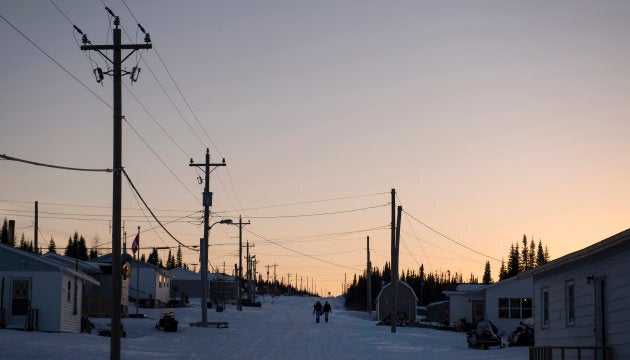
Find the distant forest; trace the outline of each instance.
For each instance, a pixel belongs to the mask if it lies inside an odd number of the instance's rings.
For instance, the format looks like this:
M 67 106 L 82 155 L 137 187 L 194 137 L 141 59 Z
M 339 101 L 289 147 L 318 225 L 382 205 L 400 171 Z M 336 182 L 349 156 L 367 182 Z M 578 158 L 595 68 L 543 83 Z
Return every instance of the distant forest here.
M 461 273 L 447 271 L 441 272 L 426 273 L 422 263 L 418 270 L 408 269 L 399 275 L 400 279 L 411 286 L 419 300 L 419 305 L 424 305 L 438 301 L 446 300 L 446 296 L 442 292 L 455 290 L 456 286 L 463 283 L 476 284 L 489 284 L 494 282 L 491 273 L 490 261 L 486 261 L 481 282 L 472 272 L 465 282 Z M 534 240 L 529 241 L 524 234 L 522 241 L 511 244 L 508 254 L 508 262 L 502 261 L 499 273 L 499 281 L 514 276 L 519 273 L 544 264 L 548 262 L 550 258 L 548 248 L 539 240 L 537 244 Z M 346 306 L 351 309 L 360 310 L 365 310 L 367 301 L 367 279 L 365 273 L 359 276 L 355 274 L 352 282 L 346 292 Z M 383 285 L 391 282 L 391 264 L 386 262 L 382 271 L 378 268 L 373 268 L 371 275 L 371 284 L 372 304 L 374 305 L 377 297 Z

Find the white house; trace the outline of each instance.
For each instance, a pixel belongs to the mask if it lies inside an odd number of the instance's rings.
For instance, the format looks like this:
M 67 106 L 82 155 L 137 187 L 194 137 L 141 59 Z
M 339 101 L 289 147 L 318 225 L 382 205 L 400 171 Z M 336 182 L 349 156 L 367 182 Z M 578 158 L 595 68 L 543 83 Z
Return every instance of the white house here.
M 123 281 L 128 281 L 128 294 L 123 294 L 133 301 L 139 300 L 140 306 L 147 307 L 155 307 L 160 308 L 165 306 L 171 298 L 171 285 L 173 276 L 166 270 L 151 264 L 133 259 L 130 255 L 126 254 L 122 256 L 123 266 L 127 265 L 129 271 L 125 271 L 126 275 Z M 94 262 L 107 263 L 111 264 L 111 253 L 93 260 Z
M 0 315 L 4 314 L 4 319 L 0 319 L 7 327 L 20 329 L 33 328 L 42 331 L 65 332 L 80 332 L 81 326 L 82 290 L 84 284 L 99 285 L 98 281 L 80 271 L 76 271 L 59 263 L 20 249 L 0 244 L 0 278 L 1 283 L 0 302 Z
M 444 292 L 449 298 L 449 326 L 455 326 L 461 323 L 463 319 L 474 326 L 480 320 L 489 320 L 502 331 L 509 335 L 517 327 L 522 320 L 532 317 L 532 301 L 533 287 L 531 278 L 522 278 L 512 277 L 495 283 L 486 285 L 472 284 L 459 284 L 455 291 Z
M 172 291 L 175 298 L 180 299 L 184 294 L 191 298 L 201 298 L 202 289 L 201 288 L 201 275 L 200 273 L 181 268 L 175 268 L 168 271 L 173 276 L 172 285 Z M 235 277 L 217 273 L 208 273 L 208 298 L 215 302 L 226 302 L 236 300 L 237 298 L 238 285 Z
M 542 349 L 537 353 L 552 352 L 554 357 L 559 355 L 563 347 L 567 355 L 577 356 L 577 349 L 568 349 L 568 347 L 587 347 L 580 350 L 583 359 L 611 359 L 613 354 L 615 359 L 630 359 L 630 228 L 611 237 L 578 251 L 571 253 L 525 273 L 519 277 L 532 277 L 534 289 L 534 316 L 536 321 L 535 342 L 536 348 Z M 606 352 L 601 347 L 607 347 Z

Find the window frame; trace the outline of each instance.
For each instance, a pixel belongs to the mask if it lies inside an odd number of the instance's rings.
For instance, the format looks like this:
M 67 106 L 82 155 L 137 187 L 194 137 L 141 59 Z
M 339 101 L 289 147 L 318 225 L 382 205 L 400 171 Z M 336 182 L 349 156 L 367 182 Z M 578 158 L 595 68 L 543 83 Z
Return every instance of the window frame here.
M 549 288 L 545 287 L 541 289 L 541 328 L 545 329 L 549 328 L 550 324 L 549 311 Z
M 566 325 L 567 327 L 571 327 L 575 326 L 575 283 L 573 279 L 565 281 L 565 303 Z

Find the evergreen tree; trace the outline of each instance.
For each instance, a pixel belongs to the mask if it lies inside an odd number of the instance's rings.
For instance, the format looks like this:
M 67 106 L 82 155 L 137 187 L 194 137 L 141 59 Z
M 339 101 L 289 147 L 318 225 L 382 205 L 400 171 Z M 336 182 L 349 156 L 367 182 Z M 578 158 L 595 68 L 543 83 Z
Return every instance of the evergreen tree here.
M 67 245 L 65 249 L 64 254 L 66 256 L 76 258 L 76 253 L 77 253 L 75 244 L 72 237 L 69 237 Z
M 78 240 L 77 244 L 77 252 L 78 252 L 77 256 L 79 260 L 83 260 L 84 261 L 88 260 L 88 252 L 86 244 L 86 242 L 83 236 L 81 235 Z M 78 235 L 79 236 L 77 232 L 75 232 L 75 239 Z
M 4 218 L 3 224 L 1 229 L 0 238 L 0 243 L 7 245 L 9 245 L 10 244 L 8 230 L 8 222 L 7 218 Z
M 516 245 L 511 244 L 510 251 L 507 264 L 507 270 L 506 275 L 509 279 L 509 277 L 515 276 L 519 273 L 520 267 L 520 263 L 519 246 L 517 241 Z
M 548 250 L 547 245 L 545 245 L 544 254 L 545 263 L 549 262 L 550 260 L 550 255 Z
M 90 248 L 89 254 L 89 256 L 88 254 L 90 260 L 93 259 L 94 259 L 98 257 L 98 253 L 96 249 L 92 248 L 91 250 Z
M 501 267 L 499 271 L 499 281 L 506 279 L 508 277 L 507 274 L 507 270 L 504 261 L 502 257 L 501 266 Z
M 535 264 L 536 252 L 536 245 L 533 236 L 532 237 L 530 242 L 529 255 L 529 268 L 532 268 L 536 266 Z
M 170 249 L 169 248 L 168 257 L 167 255 L 166 269 L 169 270 L 175 268 L 175 259 Z
M 157 250 L 158 249 L 154 247 L 152 250 L 151 254 L 149 255 L 147 259 L 147 263 L 152 264 L 156 266 L 158 266 L 159 262 L 159 255 Z
M 536 266 L 540 266 L 545 264 L 546 262 L 544 251 L 541 240 L 539 239 L 536 256 Z
M 467 283 L 472 284 L 478 284 L 478 279 L 472 272 L 470 275 L 469 282 Z
M 490 284 L 493 282 L 491 274 L 491 270 L 490 263 L 487 259 L 485 266 L 482 280 L 483 284 Z
M 176 267 L 183 267 L 183 258 L 182 254 L 181 245 L 179 245 L 176 257 Z
M 146 262 L 145 254 L 143 253 L 141 256 L 140 261 L 145 262 Z
M 529 269 L 529 247 L 527 238 L 525 234 L 523 236 L 522 243 L 523 245 L 521 255 L 521 260 L 520 271 L 525 271 Z

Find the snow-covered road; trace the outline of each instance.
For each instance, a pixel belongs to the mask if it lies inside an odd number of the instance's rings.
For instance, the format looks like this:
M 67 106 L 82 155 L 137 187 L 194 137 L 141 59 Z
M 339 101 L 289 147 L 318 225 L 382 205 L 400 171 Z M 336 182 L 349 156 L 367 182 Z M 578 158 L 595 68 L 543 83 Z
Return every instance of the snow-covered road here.
M 481 350 L 468 349 L 464 335 L 452 332 L 418 328 L 398 328 L 397 333 L 392 334 L 389 327 L 376 326 L 366 313 L 343 310 L 340 300 L 332 299 L 333 312 L 329 323 L 316 323 L 312 311 L 313 298 L 291 297 L 281 297 L 273 300 L 264 298 L 262 308 L 244 308 L 240 313 L 231 305 L 221 314 L 213 309 L 208 310 L 209 321 L 229 321 L 229 329 L 189 327 L 188 323 L 201 320 L 199 306 L 175 309 L 180 325 L 177 332 L 170 333 L 155 329 L 154 325 L 160 314 L 160 310 L 142 310 L 150 315 L 148 319 L 122 319 L 128 336 L 122 340 L 122 359 L 367 359 L 527 359 L 527 348 L 517 348 Z M 0 359 L 109 359 L 109 338 L 85 334 L 62 334 L 0 330 Z M 105 327 L 108 319 L 93 319 L 98 328 Z

